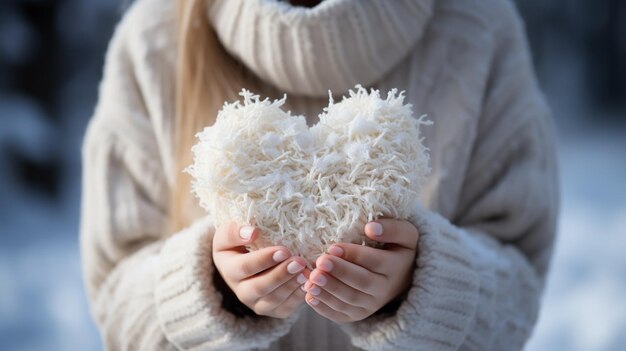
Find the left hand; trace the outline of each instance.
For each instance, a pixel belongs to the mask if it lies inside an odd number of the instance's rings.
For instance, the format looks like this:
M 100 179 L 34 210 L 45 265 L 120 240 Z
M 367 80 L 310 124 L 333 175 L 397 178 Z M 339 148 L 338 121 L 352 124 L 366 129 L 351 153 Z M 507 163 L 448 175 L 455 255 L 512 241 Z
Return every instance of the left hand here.
M 303 285 L 306 292 L 305 300 L 314 310 L 325 317 L 339 323 L 354 322 L 368 317 L 395 298 L 411 285 L 419 234 L 414 225 L 407 221 L 388 218 L 382 218 L 368 223 L 365 227 L 365 233 L 369 238 L 384 243 L 384 248 L 374 248 L 362 245 L 343 243 L 334 244 L 316 260 L 316 268 L 310 273 L 308 281 Z

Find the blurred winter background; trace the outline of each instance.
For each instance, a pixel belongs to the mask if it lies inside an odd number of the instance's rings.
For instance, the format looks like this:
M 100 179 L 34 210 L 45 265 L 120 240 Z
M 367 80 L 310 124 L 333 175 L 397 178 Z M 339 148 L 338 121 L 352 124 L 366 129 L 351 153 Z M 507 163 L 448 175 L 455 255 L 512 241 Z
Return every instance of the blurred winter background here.
M 2 0 L 0 7 L 0 350 L 101 350 L 98 334 L 90 317 L 81 279 L 77 234 L 80 196 L 80 147 L 85 125 L 94 108 L 107 43 L 127 0 Z M 558 241 L 539 322 L 527 350 L 538 351 L 569 350 L 625 350 L 626 343 L 626 3 L 619 0 L 519 1 L 518 6 L 526 22 L 538 76 L 553 109 L 559 135 L 562 188 L 562 209 Z

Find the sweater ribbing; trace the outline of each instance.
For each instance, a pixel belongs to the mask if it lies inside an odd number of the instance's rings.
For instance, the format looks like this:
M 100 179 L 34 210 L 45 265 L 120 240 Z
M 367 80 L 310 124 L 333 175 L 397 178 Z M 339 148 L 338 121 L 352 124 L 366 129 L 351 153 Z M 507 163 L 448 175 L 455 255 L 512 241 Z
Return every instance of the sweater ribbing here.
M 430 20 L 421 26 L 423 33 L 387 71 L 378 66 L 387 64 L 386 57 L 368 38 L 380 31 L 394 31 L 394 26 L 379 26 L 378 18 L 413 14 L 422 8 L 419 2 L 391 2 L 357 10 L 364 13 L 342 23 L 353 29 L 364 28 L 367 35 L 353 37 L 354 52 L 367 56 L 362 67 L 379 68 L 373 85 L 383 90 L 402 88 L 418 114 L 427 113 L 436 124 L 424 130 L 424 140 L 431 151 L 432 174 L 427 187 L 424 206 L 417 207 L 411 221 L 421 233 L 417 260 L 411 290 L 394 315 L 376 315 L 340 328 L 307 309 L 287 320 L 237 318 L 220 305 L 221 294 L 212 285 L 210 245 L 214 230 L 209 217 L 176 234 L 166 232 L 165 218 L 175 161 L 170 141 L 173 106 L 174 5 L 166 0 L 137 0 L 116 30 L 107 57 L 98 105 L 86 135 L 83 150 L 84 178 L 81 217 L 81 249 L 85 278 L 95 318 L 108 349 L 192 349 L 203 350 L 258 348 L 268 346 L 272 349 L 309 348 L 351 349 L 345 342 L 367 349 L 448 350 L 486 350 L 521 349 L 534 324 L 554 235 L 558 198 L 552 128 L 548 109 L 536 85 L 521 23 L 512 5 L 504 0 L 475 1 L 444 0 L 434 4 Z M 341 50 L 344 46 L 328 42 L 318 27 L 297 26 L 295 31 L 279 34 L 281 51 L 295 50 L 294 61 L 284 69 L 275 66 L 290 57 L 274 61 L 262 58 L 259 40 L 248 64 L 252 72 L 273 64 L 263 90 L 278 92 L 296 82 L 306 81 L 298 95 L 289 97 L 287 107 L 312 119 L 327 99 L 314 97 L 360 73 L 355 66 L 331 84 L 342 63 L 333 60 L 323 69 L 303 59 L 315 48 Z M 223 32 L 234 42 L 241 35 L 235 30 Z M 223 16 L 224 29 L 234 25 L 233 17 Z M 287 27 L 279 26 L 265 34 L 285 31 Z M 269 3 L 248 0 L 251 7 Z M 328 59 L 331 52 L 314 53 Z M 303 20 L 300 14 L 287 21 Z
M 397 0 L 392 3 L 370 0 L 326 0 L 312 9 L 291 6 L 283 2 L 272 0 L 218 0 L 208 9 L 208 16 L 222 44 L 232 55 L 240 60 L 260 78 L 286 92 L 301 95 L 321 97 L 327 95 L 329 90 L 343 92 L 359 83 L 366 85 L 378 80 L 407 55 L 415 44 L 422 36 L 432 14 L 433 0 Z M 295 35 L 299 41 L 290 40 Z

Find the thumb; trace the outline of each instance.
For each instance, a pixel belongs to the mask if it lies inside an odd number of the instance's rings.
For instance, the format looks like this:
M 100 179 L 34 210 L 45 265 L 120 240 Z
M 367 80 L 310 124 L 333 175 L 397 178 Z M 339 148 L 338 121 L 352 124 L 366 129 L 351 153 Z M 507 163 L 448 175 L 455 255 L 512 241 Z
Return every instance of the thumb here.
M 399 245 L 408 249 L 415 250 L 417 246 L 419 235 L 417 228 L 409 221 L 390 218 L 379 218 L 379 219 L 366 223 L 364 230 L 366 235 L 371 239 L 380 242 Z
M 240 224 L 235 222 L 229 222 L 220 226 L 216 231 L 213 241 L 214 251 L 220 251 L 237 249 L 245 251 L 243 247 L 253 242 L 258 235 L 258 230 L 256 227 L 244 224 Z

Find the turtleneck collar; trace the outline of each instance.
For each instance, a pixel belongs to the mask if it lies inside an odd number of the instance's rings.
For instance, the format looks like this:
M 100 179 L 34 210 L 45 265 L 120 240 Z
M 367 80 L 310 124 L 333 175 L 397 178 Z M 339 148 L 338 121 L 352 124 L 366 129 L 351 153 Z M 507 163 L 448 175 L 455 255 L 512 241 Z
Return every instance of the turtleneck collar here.
M 356 84 L 370 85 L 383 76 L 407 54 L 421 37 L 432 14 L 433 0 L 397 0 L 391 1 L 369 0 L 326 0 L 312 8 L 296 7 L 279 0 L 215 0 L 208 11 L 209 20 L 226 50 L 241 61 L 260 78 L 281 90 L 292 94 L 310 96 L 327 96 L 329 89 L 338 93 L 343 93 Z

